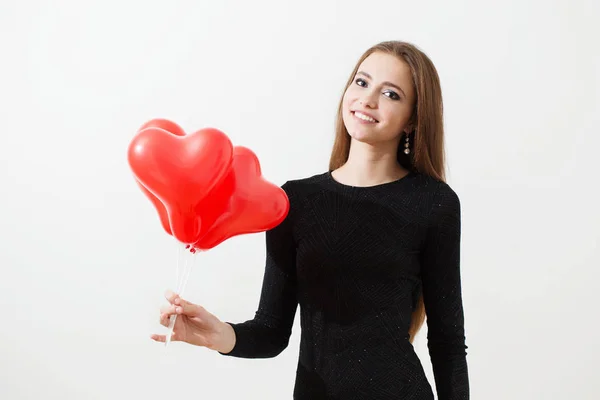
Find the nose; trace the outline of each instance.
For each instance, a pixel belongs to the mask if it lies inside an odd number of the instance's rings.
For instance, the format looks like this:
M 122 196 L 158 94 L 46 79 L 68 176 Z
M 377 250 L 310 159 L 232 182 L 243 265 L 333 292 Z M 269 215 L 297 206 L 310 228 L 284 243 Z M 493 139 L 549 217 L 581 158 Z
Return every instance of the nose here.
M 365 91 L 362 96 L 359 100 L 360 105 L 364 107 L 372 108 L 376 108 L 377 106 L 377 99 L 378 99 L 376 91 Z

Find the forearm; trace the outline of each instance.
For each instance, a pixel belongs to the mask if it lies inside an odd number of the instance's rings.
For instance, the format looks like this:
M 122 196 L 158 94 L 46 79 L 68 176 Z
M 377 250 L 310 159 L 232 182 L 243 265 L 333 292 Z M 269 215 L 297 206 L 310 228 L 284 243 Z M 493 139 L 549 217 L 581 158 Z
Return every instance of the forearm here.
M 257 316 L 255 319 L 241 323 L 235 324 L 227 323 L 227 333 L 224 339 L 221 354 L 242 358 L 271 358 L 280 354 L 288 345 L 291 332 L 291 328 L 290 324 L 274 323 L 274 321 L 262 319 Z
M 432 345 L 430 348 L 430 354 L 433 367 L 434 376 L 439 400 L 468 400 L 470 395 L 468 369 L 465 350 L 466 346 L 458 345 L 447 347 Z

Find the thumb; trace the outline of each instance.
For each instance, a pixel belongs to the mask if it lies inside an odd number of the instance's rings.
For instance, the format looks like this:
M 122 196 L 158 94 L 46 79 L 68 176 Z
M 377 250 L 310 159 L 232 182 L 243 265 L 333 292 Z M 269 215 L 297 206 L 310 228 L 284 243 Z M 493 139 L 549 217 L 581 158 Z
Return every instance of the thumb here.
M 176 311 L 179 314 L 183 314 L 192 317 L 197 317 L 201 318 L 205 315 L 206 311 L 203 307 L 200 306 L 183 299 L 179 298 L 177 302 Z

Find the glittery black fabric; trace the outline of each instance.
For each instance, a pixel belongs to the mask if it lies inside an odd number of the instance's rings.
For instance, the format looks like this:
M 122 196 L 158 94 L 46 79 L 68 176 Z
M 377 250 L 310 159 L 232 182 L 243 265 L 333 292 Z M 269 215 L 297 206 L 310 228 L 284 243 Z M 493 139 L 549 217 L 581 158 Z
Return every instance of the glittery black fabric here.
M 247 358 L 275 357 L 287 347 L 297 307 L 300 306 L 301 340 L 293 399 L 311 400 L 398 399 L 433 400 L 433 392 L 408 336 L 411 314 L 419 295 L 423 293 L 428 319 L 428 345 L 439 400 L 464 400 L 469 398 L 469 386 L 460 275 L 460 200 L 450 186 L 425 175 L 413 172 L 399 180 L 371 187 L 354 187 L 340 184 L 328 173 L 286 182 L 283 186 L 290 200 L 290 213 L 283 223 L 266 233 L 267 258 L 260 303 L 254 319 L 232 325 L 236 334 L 236 346 L 227 356 Z

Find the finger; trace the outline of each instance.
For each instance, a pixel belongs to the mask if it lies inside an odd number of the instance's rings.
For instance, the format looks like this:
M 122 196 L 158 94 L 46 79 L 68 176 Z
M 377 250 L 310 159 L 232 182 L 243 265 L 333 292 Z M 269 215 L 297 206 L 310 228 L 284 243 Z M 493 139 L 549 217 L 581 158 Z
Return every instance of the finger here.
M 160 310 L 160 314 L 175 314 L 176 312 L 176 306 L 171 304 L 167 305 L 165 305 L 161 306 Z
M 171 316 L 167 314 L 161 314 L 160 319 L 160 324 L 166 327 L 168 327 L 170 324 L 170 318 Z
M 152 334 L 150 337 L 153 340 L 158 342 L 162 342 L 162 343 L 166 342 L 167 335 Z M 171 341 L 178 341 L 179 339 L 177 336 L 176 332 L 174 331 L 171 336 Z
M 167 290 L 165 293 L 165 298 L 172 304 L 174 304 L 174 302 L 178 297 L 178 295 L 172 291 L 171 290 Z
M 166 342 L 166 335 L 151 334 L 153 335 L 150 336 L 152 340 L 159 342 Z
M 179 306 L 174 307 L 177 314 L 183 314 L 199 318 L 203 317 L 207 311 L 201 306 L 182 299 L 178 299 Z

